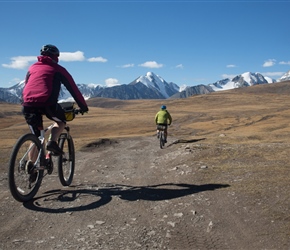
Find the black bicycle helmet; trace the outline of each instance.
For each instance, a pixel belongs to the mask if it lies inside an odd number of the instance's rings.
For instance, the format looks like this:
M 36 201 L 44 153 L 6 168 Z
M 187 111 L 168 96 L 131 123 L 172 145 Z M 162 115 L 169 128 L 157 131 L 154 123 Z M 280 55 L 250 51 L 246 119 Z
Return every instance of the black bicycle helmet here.
M 163 104 L 161 107 L 162 110 L 165 110 L 166 108 L 165 104 L 164 106 Z
M 54 55 L 58 57 L 59 57 L 59 50 L 56 46 L 49 44 L 45 45 L 43 45 L 40 51 L 41 56 L 42 55 L 46 55 L 49 56 Z

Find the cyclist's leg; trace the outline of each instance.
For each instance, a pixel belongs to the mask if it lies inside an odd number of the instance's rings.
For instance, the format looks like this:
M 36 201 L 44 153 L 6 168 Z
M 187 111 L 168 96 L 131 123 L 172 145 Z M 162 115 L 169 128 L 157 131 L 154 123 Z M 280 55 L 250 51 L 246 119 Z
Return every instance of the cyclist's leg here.
M 168 125 L 166 124 L 164 124 L 165 128 L 164 131 L 164 135 L 165 139 L 164 137 L 165 141 L 166 142 L 167 142 L 167 138 L 168 132 L 167 133 Z
M 22 112 L 32 134 L 35 134 L 38 138 L 40 135 L 40 130 L 44 129 L 43 128 L 43 122 L 41 109 L 32 107 L 28 107 L 24 106 L 22 108 Z M 33 163 L 37 159 L 38 153 L 38 151 L 36 147 L 33 147 L 31 151 L 29 153 L 29 161 L 30 159 Z
M 157 124 L 156 130 L 157 128 L 156 134 L 158 139 L 159 139 L 160 133 L 159 129 L 158 128 L 159 124 Z
M 64 128 L 66 124 L 65 118 L 65 114 L 63 110 L 59 104 L 57 103 L 56 105 L 50 106 L 46 108 L 45 113 L 48 119 L 55 121 L 55 123 L 52 128 L 51 131 L 47 145 L 47 150 L 51 151 L 58 155 L 63 153 L 62 151 L 57 144 L 57 141 Z

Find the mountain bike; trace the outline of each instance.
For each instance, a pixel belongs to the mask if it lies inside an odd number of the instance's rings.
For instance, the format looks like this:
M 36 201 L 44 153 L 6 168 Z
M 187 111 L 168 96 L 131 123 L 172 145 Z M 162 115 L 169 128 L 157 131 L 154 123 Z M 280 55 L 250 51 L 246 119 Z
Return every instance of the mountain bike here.
M 158 125 L 157 127 L 158 131 L 158 134 L 160 146 L 161 150 L 165 145 L 165 136 L 164 131 L 166 128 L 166 127 L 162 125 Z
M 31 200 L 37 193 L 41 185 L 43 179 L 47 174 L 51 175 L 53 171 L 53 163 L 52 156 L 57 157 L 56 161 L 58 170 L 58 176 L 60 181 L 63 186 L 68 186 L 72 183 L 75 167 L 75 154 L 73 138 L 70 134 L 70 127 L 66 124 L 64 131 L 59 137 L 58 144 L 64 154 L 57 156 L 53 155 L 53 153 L 45 149 L 46 142 L 45 137 L 46 132 L 52 129 L 54 123 L 40 131 L 40 137 L 38 137 L 34 134 L 30 133 L 22 135 L 17 141 L 12 150 L 9 163 L 8 178 L 9 188 L 12 195 L 18 202 L 25 202 Z M 74 108 L 74 103 L 68 102 L 66 103 L 60 103 L 65 111 L 67 121 L 74 119 L 75 115 L 81 113 L 83 114 L 80 109 Z M 37 160 L 33 161 L 32 162 L 32 158 Z

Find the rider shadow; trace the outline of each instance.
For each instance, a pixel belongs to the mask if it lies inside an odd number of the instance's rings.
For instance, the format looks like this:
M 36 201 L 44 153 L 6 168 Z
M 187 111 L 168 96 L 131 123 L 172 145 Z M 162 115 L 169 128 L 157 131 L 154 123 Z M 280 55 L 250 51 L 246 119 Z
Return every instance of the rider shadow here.
M 212 191 L 217 189 L 229 187 L 231 185 L 225 184 L 206 184 L 202 185 L 182 184 L 167 183 L 148 186 L 136 186 L 120 185 L 118 184 L 107 187 L 96 187 L 95 191 L 93 188 L 87 189 L 63 190 L 54 190 L 46 192 L 43 196 L 38 197 L 28 202 L 23 203 L 23 206 L 31 210 L 49 213 L 62 213 L 82 211 L 92 210 L 105 205 L 111 201 L 114 196 L 118 197 L 121 199 L 129 201 L 145 200 L 152 201 L 157 201 L 168 200 L 182 197 L 201 192 Z M 57 205 L 61 205 L 61 208 L 55 207 L 48 207 L 44 205 L 53 203 Z M 88 204 L 75 205 L 82 203 L 81 200 L 85 201 L 89 198 Z M 67 202 L 69 207 L 63 207 Z M 90 196 L 97 196 L 97 200 Z M 82 186 L 81 185 L 74 187 L 78 188 Z

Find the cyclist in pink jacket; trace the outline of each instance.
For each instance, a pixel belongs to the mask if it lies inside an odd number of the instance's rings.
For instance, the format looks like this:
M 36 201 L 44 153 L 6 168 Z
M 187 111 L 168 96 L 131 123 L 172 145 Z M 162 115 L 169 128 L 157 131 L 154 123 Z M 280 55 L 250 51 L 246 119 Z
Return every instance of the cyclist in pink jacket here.
M 27 122 L 32 133 L 33 133 L 40 137 L 40 130 L 43 129 L 43 121 L 42 116 L 45 115 L 49 119 L 55 121 L 54 127 L 52 128 L 48 143 L 47 144 L 47 150 L 52 151 L 55 155 L 59 155 L 63 153 L 57 144 L 57 140 L 66 124 L 64 111 L 58 103 L 58 98 L 62 83 L 70 93 L 83 113 L 88 111 L 88 107 L 84 98 L 78 88 L 72 77 L 66 69 L 58 64 L 59 51 L 56 46 L 49 44 L 43 46 L 40 51 L 41 55 L 37 57 L 38 61 L 32 65 L 30 67 L 26 75 L 24 88 L 22 94 L 22 112 Z

